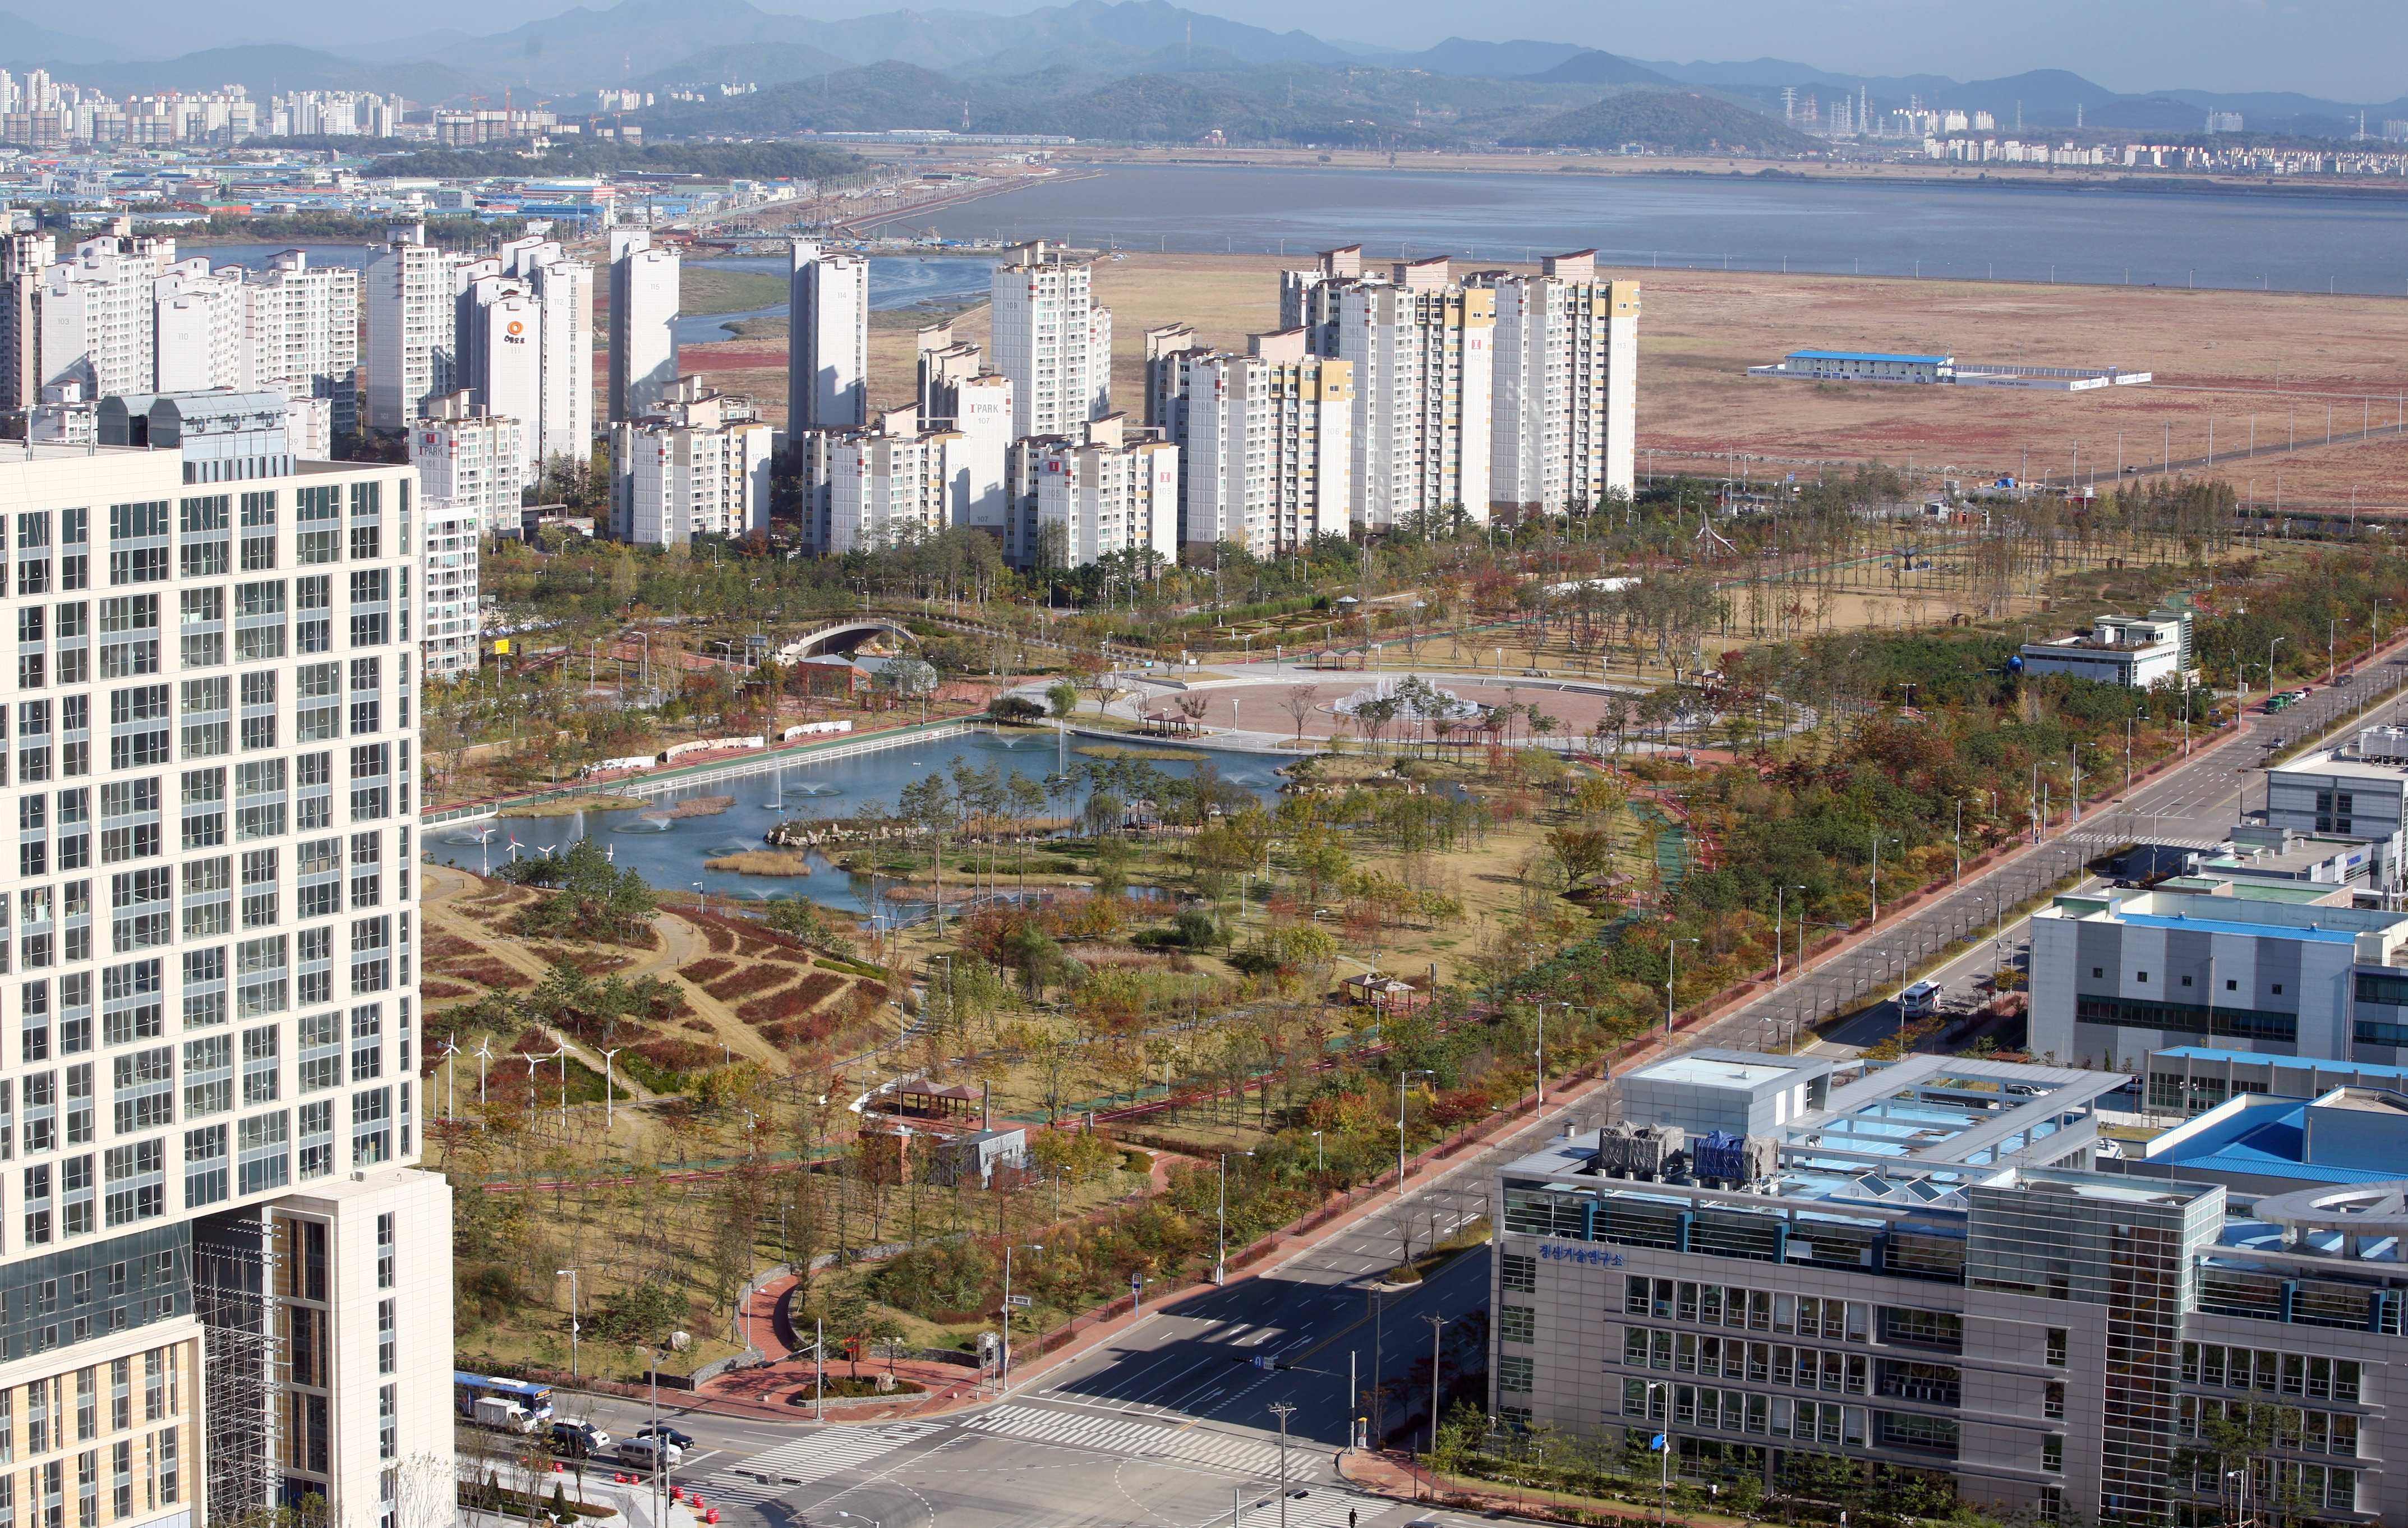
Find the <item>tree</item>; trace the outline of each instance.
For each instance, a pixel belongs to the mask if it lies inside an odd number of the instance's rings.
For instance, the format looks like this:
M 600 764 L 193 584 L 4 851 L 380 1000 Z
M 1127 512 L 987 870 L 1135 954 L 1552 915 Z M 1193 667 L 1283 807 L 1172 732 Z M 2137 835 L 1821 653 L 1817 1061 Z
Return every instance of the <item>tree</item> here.
M 1052 715 L 1056 718 L 1067 718 L 1074 714 L 1079 701 L 1079 686 L 1068 678 L 1055 681 L 1047 687 L 1044 693 Z
M 1310 685 L 1297 685 L 1289 688 L 1280 703 L 1295 721 L 1295 736 L 1299 740 L 1303 737 L 1306 721 L 1312 713 L 1319 688 Z
M 1612 841 L 1610 833 L 1603 830 L 1564 827 L 1550 832 L 1545 842 L 1565 874 L 1568 891 L 1577 890 L 1581 882 L 1610 868 L 1612 855 Z

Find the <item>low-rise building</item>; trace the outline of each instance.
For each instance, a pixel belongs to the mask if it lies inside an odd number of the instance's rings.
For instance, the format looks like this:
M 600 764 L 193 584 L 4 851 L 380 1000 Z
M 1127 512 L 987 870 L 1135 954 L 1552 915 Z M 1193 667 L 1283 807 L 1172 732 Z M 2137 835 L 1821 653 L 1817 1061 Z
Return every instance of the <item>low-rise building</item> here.
M 2192 612 L 2186 609 L 2159 609 L 2141 618 L 2104 615 L 2095 619 L 2088 630 L 2062 637 L 2025 643 L 2019 651 L 2025 674 L 2032 676 L 2057 674 L 2143 690 L 2163 682 L 2185 683 L 2196 678 L 2192 651 Z

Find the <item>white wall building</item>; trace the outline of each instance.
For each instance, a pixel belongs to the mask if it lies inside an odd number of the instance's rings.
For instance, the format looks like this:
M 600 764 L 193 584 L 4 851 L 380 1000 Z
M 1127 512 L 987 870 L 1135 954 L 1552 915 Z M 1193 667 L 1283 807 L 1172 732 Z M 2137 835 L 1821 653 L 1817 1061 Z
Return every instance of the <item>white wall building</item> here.
M 926 420 L 930 430 L 949 430 L 954 437 L 945 448 L 946 523 L 974 527 L 1005 540 L 1009 517 L 1009 459 L 1012 437 L 1013 391 L 1010 378 L 995 374 L 981 374 L 946 388 L 943 400 L 953 409 L 949 416 Z
M 409 435 L 409 456 L 425 497 L 423 577 L 425 607 L 423 647 L 428 675 L 452 677 L 478 667 L 480 605 L 479 564 L 480 538 L 487 534 L 516 533 L 527 460 L 519 420 L 478 412 L 466 391 L 435 401 L 428 416 L 415 422 Z
M 614 536 L 642 545 L 690 546 L 707 537 L 735 537 L 769 525 L 773 430 L 754 417 L 750 401 L 710 393 L 695 378 L 685 378 L 664 402 L 661 411 L 647 421 L 615 422 L 611 431 Z
M 390 229 L 391 240 L 370 256 L 366 276 L 367 320 L 366 387 L 370 429 L 400 432 L 423 413 L 430 400 L 459 388 L 456 338 L 456 254 L 424 244 L 423 226 Z
M 1635 394 L 1641 291 L 1635 281 L 1597 281 L 1593 250 L 1547 258 L 1539 277 L 1489 276 L 1479 279 L 1496 294 L 1490 500 L 1491 512 L 1512 517 L 1593 506 L 1611 492 L 1628 496 L 1634 490 Z
M 613 230 L 610 235 L 610 313 L 609 419 L 614 421 L 645 417 L 656 410 L 665 393 L 678 380 L 678 342 L 676 323 L 681 305 L 681 261 L 675 250 L 652 248 L 649 230 Z
M 991 347 L 994 367 L 1013 383 L 1015 436 L 1076 435 L 1088 421 L 1100 419 L 1110 410 L 1111 322 L 1111 310 L 1094 305 L 1090 264 L 1039 243 L 1020 250 L 996 267 L 991 279 Z
M 74 258 L 46 267 L 36 297 L 39 382 L 81 381 L 89 396 L 151 392 L 155 375 L 153 283 L 176 260 L 172 238 L 135 238 L 123 231 L 131 224 L 121 219 L 118 232 L 79 243 Z
M 155 323 L 153 378 L 148 391 L 184 392 L 243 388 L 248 350 L 246 304 L 239 269 L 212 272 L 206 257 L 195 257 L 176 263 L 153 280 Z
M 867 330 L 869 265 L 866 260 L 850 255 L 824 253 L 815 244 L 798 241 L 793 247 L 790 283 L 789 436 L 797 437 L 805 429 L 857 429 L 868 424 Z
M 1352 363 L 1355 395 L 1351 494 L 1354 523 L 1375 532 L 1419 512 L 1457 505 L 1475 521 L 1485 521 L 1490 501 L 1496 293 L 1487 288 L 1467 288 L 1452 280 L 1444 258 L 1394 265 L 1387 278 L 1362 274 L 1359 248 L 1326 252 L 1315 269 L 1283 273 L 1283 323 L 1304 331 L 1309 352 Z
M 2138 619 L 2109 615 L 2098 617 L 2087 633 L 2024 644 L 2021 652 L 2025 673 L 2033 676 L 2058 674 L 2144 690 L 2162 681 L 2180 683 L 2193 670 L 2190 650 L 2191 611 L 2164 609 Z
M 1277 556 L 1309 545 L 1318 534 L 1346 535 L 1350 515 L 1354 397 L 1352 364 L 1306 354 L 1301 331 L 1252 336 L 1248 356 L 1186 349 L 1166 353 L 1151 401 L 1177 424 L 1168 436 L 1180 449 L 1182 474 L 1180 544 L 1197 550 L 1229 541 L 1259 556 Z
M 240 388 L 281 390 L 293 398 L 317 398 L 328 401 L 333 430 L 346 435 L 359 430 L 356 376 L 358 370 L 361 273 L 346 265 L 310 265 L 305 250 L 289 250 L 274 255 L 265 270 L 246 272 L 243 280 L 247 329 L 246 369 Z
M 223 398 L 104 399 L 99 446 L 31 447 L 0 481 L 21 661 L 9 670 L 12 762 L 0 809 L 21 825 L 20 850 L 1 875 L 14 1035 L 0 1063 L 11 1111 L 0 1236 L 0 1394 L 117 1395 L 76 1429 L 10 1430 L 20 1510 L 65 1500 L 67 1518 L 135 1528 L 238 1521 L 316 1492 L 339 1528 L 381 1528 L 394 1497 L 448 1496 L 452 1474 L 449 1189 L 416 1167 L 423 1128 L 414 915 L 416 725 L 412 646 L 413 474 L 405 466 L 294 462 L 245 398 L 228 421 L 211 415 Z M 152 450 L 122 450 L 138 419 Z
M 459 294 L 456 330 L 463 366 L 461 380 L 480 408 L 521 420 L 530 464 L 538 474 L 544 462 L 561 454 L 581 463 L 589 456 L 594 436 L 592 354 L 593 269 L 589 264 L 566 259 L 557 242 L 530 237 L 507 243 L 495 256 L 460 265 L 455 274 Z
M 404 119 L 405 102 L 400 96 L 380 96 L 370 93 L 337 91 L 298 91 L 272 97 L 266 133 L 272 136 L 393 136 Z
M 1111 415 L 1083 426 L 1081 440 L 1039 437 L 1016 442 L 1016 479 L 1027 486 L 1035 527 L 1034 561 L 1044 565 L 1058 556 L 1063 566 L 1082 566 L 1122 552 L 1150 553 L 1164 563 L 1175 562 L 1178 550 L 1179 448 L 1166 441 L 1128 438 L 1120 415 Z

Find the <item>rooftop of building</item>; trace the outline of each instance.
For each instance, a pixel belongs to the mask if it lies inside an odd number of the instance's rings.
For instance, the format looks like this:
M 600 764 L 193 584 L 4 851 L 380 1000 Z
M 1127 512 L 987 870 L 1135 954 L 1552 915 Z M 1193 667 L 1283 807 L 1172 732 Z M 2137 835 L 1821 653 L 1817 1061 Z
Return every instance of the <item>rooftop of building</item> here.
M 1803 360 L 1852 361 L 1941 365 L 1953 364 L 1954 358 L 1950 355 L 1814 350 L 1799 350 L 1787 352 L 1787 359 Z
M 1752 1089 L 1769 1082 L 1788 1078 L 1805 1071 L 1828 1071 L 1828 1064 L 1802 1057 L 1760 1055 L 1756 1053 L 1703 1049 L 1679 1055 L 1645 1067 L 1627 1076 L 1643 1078 Z
M 2395 786 L 2408 780 L 2408 727 L 2379 726 L 2361 729 L 2357 736 L 2332 748 L 2313 750 L 2289 763 L 2274 766 L 2272 773 L 2284 775 L 2315 775 L 2385 781 Z
M 2214 899 L 2213 909 L 2202 909 L 2200 897 L 2189 891 L 2116 891 L 2096 895 L 2061 895 L 2033 915 L 2036 919 L 2105 923 L 2312 943 L 2358 944 L 2358 958 L 2368 964 L 2386 964 L 2393 951 L 2408 944 L 2408 913 L 2234 897 Z

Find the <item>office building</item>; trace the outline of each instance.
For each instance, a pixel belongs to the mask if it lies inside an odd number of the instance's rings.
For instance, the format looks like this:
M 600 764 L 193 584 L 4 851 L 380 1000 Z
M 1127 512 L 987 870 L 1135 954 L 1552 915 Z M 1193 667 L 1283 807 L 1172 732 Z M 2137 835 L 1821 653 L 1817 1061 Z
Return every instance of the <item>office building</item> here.
M 1093 302 L 1091 262 L 1040 242 L 1015 250 L 995 268 L 991 280 L 991 349 L 995 369 L 1010 379 L 1014 397 L 1014 436 L 1078 436 L 1089 421 L 1102 419 L 1111 408 L 1111 311 Z
M 796 437 L 809 429 L 860 429 L 869 422 L 867 333 L 869 265 L 865 258 L 822 251 L 817 245 L 798 241 L 791 249 L 788 436 Z
M 409 436 L 409 454 L 424 496 L 422 579 L 424 606 L 423 650 L 429 677 L 454 677 L 477 668 L 481 605 L 479 573 L 480 540 L 485 534 L 517 534 L 527 461 L 520 421 L 479 412 L 469 393 L 461 391 L 436 401 L 428 416 L 415 422 Z
M 1395 264 L 1386 276 L 1366 275 L 1357 248 L 1325 252 L 1312 270 L 1283 272 L 1283 326 L 1303 330 L 1307 352 L 1351 364 L 1355 395 L 1350 491 L 1352 521 L 1368 532 L 1381 532 L 1417 515 L 1455 507 L 1476 521 L 1487 519 L 1490 501 L 1496 292 L 1454 281 L 1444 258 Z
M 2408 913 L 2316 904 L 2330 888 L 2308 885 L 2305 902 L 2180 891 L 2106 890 L 2093 895 L 2061 895 L 2031 917 L 2029 1047 L 2045 1060 L 2129 1073 L 2152 1051 L 2200 1042 L 2300 1058 L 2392 1063 L 2408 1033 Z
M 265 269 L 242 273 L 247 329 L 246 364 L 239 388 L 280 390 L 293 399 L 324 399 L 333 432 L 345 435 L 359 433 L 358 380 L 361 272 L 347 265 L 310 265 L 306 251 L 295 249 L 274 254 Z
M 120 219 L 110 234 L 79 242 L 74 258 L 46 266 L 36 296 L 39 382 L 79 381 L 91 397 L 151 392 L 155 377 L 154 282 L 176 262 L 173 238 L 133 237 L 129 220 Z
M 280 395 L 105 397 L 95 446 L 32 447 L 10 465 L 1 495 L 19 635 L 5 805 L 22 838 L 4 908 L 13 1039 L 0 1062 L 9 1211 L 0 1222 L 0 1394 L 17 1398 L 0 1502 L 24 1521 L 138 1525 L 243 1521 L 322 1497 L 340 1524 L 380 1528 L 404 1501 L 449 1500 L 452 1478 L 450 1199 L 442 1178 L 415 1170 L 423 1125 L 416 998 L 412 472 L 407 467 L 295 460 L 276 429 Z
M 2024 672 L 2029 676 L 2058 674 L 2136 689 L 2147 689 L 2162 683 L 2184 685 L 2199 680 L 2191 647 L 2193 612 L 2186 608 L 2155 610 L 2143 619 L 2106 615 L 2096 618 L 2088 629 L 2062 637 L 2025 642 L 2020 652 Z
M 39 375 L 39 297 L 45 272 L 55 261 L 55 239 L 49 234 L 12 233 L 0 236 L 0 410 L 12 411 L 30 408 L 40 400 L 44 378 Z
M 2265 1469 L 2316 1492 L 2318 1511 L 2380 1510 L 2330 1420 L 2381 1400 L 2348 1344 L 2369 1342 L 2372 1288 L 2319 1284 L 2304 1306 L 2282 1290 L 2315 1253 L 2236 1233 L 2223 1184 L 2093 1171 L 2101 1101 L 2123 1083 L 2119 1074 L 1924 1055 L 1841 1073 L 1815 1058 L 1702 1050 L 1641 1068 L 1622 1122 L 1572 1133 L 1497 1172 L 1491 1370 L 1497 1416 L 1635 1450 L 1666 1435 L 1670 1467 L 1688 1482 L 1853 1478 L 1876 1500 L 1884 1482 L 1927 1480 L 1993 1516 L 2104 1522 L 2215 1522 L 2213 1480 L 2175 1467 L 2205 1405 L 2227 1394 L 2234 1349 L 2283 1401 L 2318 1415 Z
M 371 253 L 364 278 L 367 309 L 366 389 L 369 428 L 386 433 L 400 433 L 425 411 L 429 402 L 466 384 L 458 378 L 456 266 L 462 263 L 455 253 L 425 244 L 423 224 L 388 229 L 388 242 Z
M 2392 725 L 2363 728 L 2356 737 L 2335 748 L 2318 750 L 2267 771 L 2267 830 L 2272 832 L 2344 840 L 2363 847 L 2365 853 L 2348 879 L 2372 895 L 2397 894 L 2402 888 L 2403 823 L 2408 823 L 2408 730 Z
M 594 440 L 593 325 L 594 272 L 590 264 L 566 259 L 561 244 L 541 237 L 528 237 L 506 243 L 494 255 L 462 264 L 454 272 L 458 296 L 455 330 L 462 366 L 460 382 L 481 410 L 520 420 L 533 478 L 556 457 L 582 464 L 589 460 Z
M 713 393 L 691 377 L 670 390 L 659 412 L 641 421 L 619 421 L 611 429 L 612 534 L 618 539 L 656 546 L 691 546 L 710 537 L 735 537 L 769 527 L 773 430 L 756 418 L 750 401 Z
M 610 235 L 610 310 L 609 419 L 613 421 L 642 418 L 655 411 L 666 392 L 678 380 L 678 340 L 676 325 L 681 305 L 681 260 L 674 249 L 652 249 L 648 230 L 613 230 Z
M 1488 273 L 1474 279 L 1495 293 L 1490 511 L 1509 519 L 1592 507 L 1612 494 L 1627 499 L 1634 491 L 1635 406 L 1640 293 L 1638 282 L 1597 279 L 1594 250 L 1547 257 L 1538 277 Z
M 1263 558 L 1296 553 L 1323 534 L 1344 536 L 1349 528 L 1355 397 L 1351 363 L 1306 354 L 1301 331 L 1252 336 L 1248 356 L 1189 349 L 1165 353 L 1148 399 L 1173 425 L 1164 433 L 1180 450 L 1182 465 L 1180 544 L 1201 556 L 1225 541 Z
M 1083 425 L 1076 437 L 1025 437 L 1013 443 L 1012 477 L 1023 520 L 1017 550 L 1028 566 L 1076 567 L 1123 554 L 1137 554 L 1139 569 L 1177 562 L 1180 449 L 1143 431 L 1125 429 L 1122 415 L 1109 415 Z

